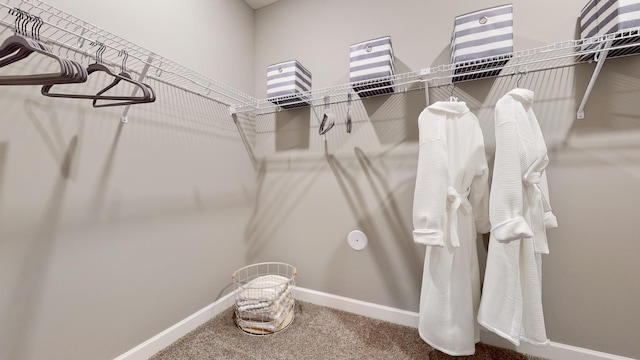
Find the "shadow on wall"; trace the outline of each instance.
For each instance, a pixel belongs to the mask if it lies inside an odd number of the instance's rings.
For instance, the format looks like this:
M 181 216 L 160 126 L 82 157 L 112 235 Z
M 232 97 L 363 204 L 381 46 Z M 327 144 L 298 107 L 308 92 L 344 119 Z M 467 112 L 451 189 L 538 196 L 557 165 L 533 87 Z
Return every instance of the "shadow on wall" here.
M 320 122 L 324 113 L 324 105 L 306 108 L 279 111 L 256 116 L 256 139 L 253 151 L 258 160 L 272 160 L 272 156 L 278 154 L 283 157 L 290 153 L 289 162 L 306 161 L 311 157 L 319 160 L 324 158 L 325 153 L 347 153 L 357 146 L 366 149 L 384 149 L 404 143 L 418 141 L 417 118 L 425 106 L 424 91 L 410 91 L 401 93 L 364 98 L 354 97 L 351 110 L 352 120 L 352 132 L 347 134 L 346 125 L 348 105 L 344 102 L 329 105 L 329 109 L 335 116 L 335 125 L 323 136 L 318 134 Z
M 434 67 L 444 64 L 450 64 L 452 61 L 451 52 L 451 48 L 450 44 L 446 46 L 445 46 L 440 53 L 436 56 L 434 60 L 432 61 L 431 66 Z
M 110 181 L 114 163 L 116 153 L 124 125 L 123 123 L 119 123 L 116 133 L 110 147 L 109 152 L 102 168 L 98 182 L 96 185 L 90 213 L 92 216 L 96 217 L 100 216 L 105 204 L 105 200 L 109 183 Z
M 314 160 L 309 160 L 303 171 L 294 171 L 290 172 L 285 168 L 278 168 L 279 163 L 272 166 L 266 161 L 260 161 L 257 173 L 257 186 L 255 207 L 245 231 L 245 240 L 247 244 L 247 250 L 246 259 L 250 262 L 255 262 L 267 247 L 271 246 L 276 234 L 287 221 L 288 217 L 305 196 L 309 192 L 322 171 L 323 164 Z M 270 177 L 267 183 L 267 176 Z
M 317 146 L 303 152 L 292 152 L 288 157 L 282 153 L 266 156 L 259 163 L 257 183 L 256 206 L 245 232 L 248 262 L 265 261 L 284 256 L 290 261 L 305 259 L 302 253 L 319 250 L 318 258 L 330 258 L 331 263 L 304 264 L 316 274 L 304 278 L 315 278 L 314 289 L 322 289 L 322 282 L 332 278 L 329 292 L 340 293 L 339 284 L 360 274 L 366 283 L 366 273 L 371 274 L 371 261 L 386 286 L 398 290 L 382 295 L 391 297 L 390 305 L 416 308 L 417 291 L 420 280 L 423 255 L 414 246 L 411 233 L 411 205 L 413 195 L 417 153 L 413 147 L 415 143 L 405 140 L 409 136 L 417 138 L 417 134 L 405 132 L 409 125 L 417 130 L 417 116 L 425 104 L 422 94 L 394 95 L 403 112 L 410 100 L 421 104 L 408 117 L 398 118 L 397 126 L 403 131 L 394 133 L 397 141 L 390 144 L 373 146 L 371 152 L 357 145 L 358 138 L 342 146 L 353 148 L 352 152 L 335 154 L 325 146 L 330 140 L 318 142 Z M 370 255 L 361 258 L 345 248 L 342 240 L 344 229 L 355 227 L 365 230 L 371 237 Z M 350 274 L 342 276 L 329 268 L 339 268 L 342 260 Z M 379 291 L 380 287 L 374 287 L 365 291 Z M 338 244 L 342 250 L 332 251 Z M 401 102 L 402 95 L 410 99 Z M 303 217 L 298 209 L 305 209 Z M 395 264 L 400 257 L 402 264 Z
M 74 157 L 68 157 L 70 146 L 73 145 L 73 153 L 78 146 L 78 136 L 76 135 L 69 144 L 65 144 L 64 137 L 60 126 L 60 122 L 55 111 L 52 111 L 50 107 L 32 100 L 25 100 L 24 107 L 25 112 L 40 136 L 42 140 L 46 145 L 54 161 L 61 164 L 60 169 L 61 176 L 66 179 L 75 179 L 77 172 L 77 166 L 72 166 L 71 161 Z M 80 120 L 78 123 L 78 134 L 84 133 L 84 121 Z M 83 112 L 81 118 L 85 117 Z
M 607 59 L 587 104 L 585 108 L 585 119 L 577 121 L 571 132 L 570 137 L 567 143 L 569 147 L 582 149 L 618 168 L 623 169 L 635 177 L 640 178 L 640 170 L 636 150 L 640 149 L 640 123 L 639 119 L 640 107 L 638 100 L 640 93 L 638 85 L 640 78 L 640 63 L 633 57 Z M 585 65 L 576 67 L 576 88 L 585 89 L 594 69 L 594 64 Z M 575 100 L 577 104 L 581 101 L 583 92 L 577 92 Z
M 2 199 L 3 186 L 5 177 L 5 169 L 9 147 L 9 142 L 5 141 L 1 141 L 3 142 L 0 142 L 0 199 Z
M 366 98 L 367 97 L 360 98 L 356 94 L 354 99 L 360 99 L 361 105 L 364 109 L 364 113 L 356 111 L 353 119 L 354 127 L 361 126 L 357 124 L 370 124 L 373 128 L 377 137 L 378 142 L 383 145 L 392 144 L 396 144 L 407 141 L 412 142 L 418 142 L 417 121 L 418 116 L 425 106 L 425 99 L 424 94 L 420 91 L 407 91 L 397 85 L 394 89 L 394 93 Z M 408 72 L 412 70 L 396 56 L 394 64 L 396 74 Z
M 374 208 L 388 210 L 385 204 L 392 200 L 393 205 L 391 212 L 382 215 L 380 220 L 366 220 L 370 213 L 363 204 L 356 204 L 350 199 L 352 209 L 360 207 L 365 213 L 355 214 L 356 220 L 371 229 L 371 233 L 379 233 L 380 238 L 393 239 L 392 243 L 400 242 L 405 244 L 393 250 L 404 249 L 406 259 L 412 258 L 410 227 L 406 224 L 408 210 L 404 206 L 404 214 L 400 214 L 400 205 L 394 198 L 398 185 L 392 188 L 380 170 L 369 160 L 360 144 L 381 155 L 388 154 L 394 157 L 394 149 L 404 143 L 417 141 L 417 117 L 424 107 L 424 95 L 420 92 L 409 93 L 385 96 L 354 102 L 354 129 L 352 134 L 347 134 L 342 123 L 338 124 L 327 134 L 326 138 L 317 135 L 317 126 L 309 126 L 315 122 L 313 110 L 309 108 L 283 111 L 261 116 L 257 119 L 258 135 L 264 143 L 260 144 L 262 155 L 258 168 L 256 206 L 245 232 L 247 247 L 247 261 L 253 262 L 259 259 L 280 241 L 286 241 L 281 238 L 289 227 L 290 215 L 300 206 L 306 206 L 312 198 L 309 194 L 319 182 L 331 187 L 334 177 L 329 170 L 338 171 L 330 164 L 336 164 L 343 156 L 349 161 L 361 164 L 360 169 L 355 171 L 358 177 L 366 172 L 371 187 L 366 193 L 375 191 L 376 197 L 368 203 L 375 203 Z M 318 209 L 327 209 L 345 200 L 331 197 L 324 199 L 329 203 L 316 205 Z M 346 104 L 333 104 L 332 110 L 340 120 L 346 113 Z M 414 171 L 416 153 L 411 152 L 400 154 L 412 158 L 408 162 Z M 341 153 L 339 157 L 333 155 L 341 147 L 355 149 L 349 154 Z M 386 251 L 383 247 L 379 253 L 381 266 L 385 267 Z M 335 214 L 323 212 L 323 222 L 331 222 Z M 271 122 L 274 132 L 269 132 L 265 127 L 266 122 Z M 391 271 L 389 283 L 398 282 Z M 403 269 L 415 263 L 408 259 Z M 419 265 L 412 273 L 419 277 Z M 323 108 L 318 106 L 317 111 L 319 116 Z M 321 215 L 309 213 L 310 218 Z M 269 150 L 264 150 L 268 146 L 275 146 Z M 376 228 L 383 228 L 386 234 Z
M 256 138 L 256 131 L 255 116 L 247 114 L 236 114 L 232 116 L 232 117 L 242 141 L 250 161 L 254 169 L 257 170 L 257 161 L 254 150 L 255 146 Z
M 372 272 L 379 274 L 394 304 L 399 304 L 405 308 L 412 308 L 415 304 L 416 294 L 408 293 L 420 286 L 423 256 L 418 253 L 413 242 L 410 210 L 408 204 L 411 204 L 415 182 L 410 178 L 392 187 L 377 161 L 373 162 L 362 149 L 355 147 L 354 152 L 360 168 L 349 168 L 333 155 L 327 155 L 327 161 L 353 216 L 357 221 L 357 228 L 369 235 L 368 251 L 375 264 L 374 268 L 354 266 L 354 262 L 363 261 L 362 257 L 353 256 L 351 252 L 340 249 L 332 255 L 332 266 L 327 269 L 328 273 L 327 278 L 343 293 L 353 289 L 355 284 L 367 284 L 367 279 L 373 278 Z M 364 190 L 356 177 L 363 173 L 369 188 Z M 368 198 L 371 193 L 375 196 L 373 200 L 376 205 L 373 209 L 366 204 L 372 200 Z M 394 259 L 403 258 L 403 264 L 397 264 Z M 363 289 L 356 289 L 355 294 L 361 293 Z M 349 269 L 349 274 L 344 274 L 344 269 Z
M 392 95 L 380 96 L 361 100 L 368 116 L 361 121 L 369 121 L 375 132 L 381 145 L 390 144 L 395 144 L 403 142 L 418 142 L 418 135 L 417 120 L 420 113 L 425 107 L 425 100 L 424 93 L 420 91 L 412 91 L 407 93 Z
M 283 111 L 279 111 L 275 113 L 275 152 L 281 152 L 296 149 L 309 149 L 310 124 L 307 120 L 311 118 L 311 108 L 300 108 Z
M 91 118 L 93 130 L 98 125 L 107 142 L 108 149 L 103 158 L 96 159 L 99 171 L 87 214 L 91 220 L 101 221 L 106 214 L 114 220 L 122 215 L 124 205 L 121 193 L 123 181 L 144 183 L 148 181 L 154 184 L 153 188 L 163 193 L 162 197 L 149 195 L 149 201 L 137 201 L 137 205 L 128 208 L 136 214 L 128 214 L 129 220 L 138 216 L 151 217 L 161 217 L 209 208 L 216 208 L 216 204 L 233 202 L 233 194 L 219 191 L 204 181 L 210 177 L 210 168 L 188 164 L 180 161 L 180 156 L 190 156 L 208 153 L 218 163 L 237 158 L 220 153 L 219 149 L 230 143 L 244 143 L 248 160 L 253 162 L 252 155 L 249 151 L 255 138 L 255 120 L 248 116 L 240 115 L 237 122 L 231 117 L 227 106 L 199 95 L 190 93 L 151 79 L 149 83 L 160 100 L 150 104 L 132 106 L 129 113 L 129 124 L 123 124 L 119 120 L 124 108 L 98 109 L 86 109 L 85 102 L 79 101 L 78 109 Z M 134 161 L 143 160 L 145 156 L 156 158 L 147 152 L 155 147 L 170 148 L 172 152 L 162 153 L 163 159 L 149 164 L 135 179 L 124 179 L 122 172 Z M 202 195 L 196 199 L 183 196 L 182 191 L 185 187 L 195 189 Z M 176 187 L 175 181 L 181 181 L 184 186 Z M 134 210 L 138 206 L 148 206 L 148 208 Z M 187 174 L 198 175 L 187 178 Z
M 74 135 L 68 142 L 66 146 L 61 145 L 64 141 L 56 125 L 55 112 L 36 102 L 26 101 L 25 106 L 26 112 L 47 145 L 60 168 L 60 175 L 56 181 L 45 207 L 42 217 L 39 221 L 32 239 L 24 239 L 23 248 L 24 255 L 17 270 L 20 275 L 20 281 L 16 283 L 16 287 L 6 292 L 9 296 L 8 312 L 3 317 L 10 326 L 11 330 L 6 336 L 13 340 L 6 342 L 11 347 L 5 350 L 11 359 L 25 358 L 26 353 L 31 345 L 28 341 L 37 321 L 37 310 L 41 307 L 40 300 L 44 291 L 46 274 L 49 267 L 49 259 L 56 242 L 67 187 L 75 168 L 74 163 L 79 157 L 78 151 L 79 135 Z M 44 123 L 52 124 L 51 133 L 45 130 Z M 80 135 L 82 135 L 82 126 L 80 126 Z

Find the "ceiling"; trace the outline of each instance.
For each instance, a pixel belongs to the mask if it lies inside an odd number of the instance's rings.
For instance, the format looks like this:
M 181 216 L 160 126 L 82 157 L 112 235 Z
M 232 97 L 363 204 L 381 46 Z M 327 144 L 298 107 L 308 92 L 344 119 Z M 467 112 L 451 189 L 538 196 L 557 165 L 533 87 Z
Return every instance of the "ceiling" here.
M 245 1 L 249 6 L 255 10 L 259 9 L 263 7 L 278 1 L 279 0 L 245 0 Z

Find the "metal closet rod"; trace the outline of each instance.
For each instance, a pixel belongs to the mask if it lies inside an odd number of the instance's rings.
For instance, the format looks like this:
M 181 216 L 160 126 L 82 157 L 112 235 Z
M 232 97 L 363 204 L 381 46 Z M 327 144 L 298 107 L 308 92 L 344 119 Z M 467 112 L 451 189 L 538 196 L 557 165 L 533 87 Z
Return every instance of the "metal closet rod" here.
M 21 3 L 30 6 L 29 11 L 22 9 L 31 15 L 42 17 L 43 13 L 48 14 L 48 20 L 43 20 L 43 24 L 55 30 L 52 34 L 40 36 L 53 44 L 85 55 L 89 55 L 87 51 L 80 49 L 85 41 L 92 42 L 96 40 L 85 36 L 85 32 L 94 33 L 98 38 L 104 38 L 111 42 L 100 41 L 105 47 L 117 53 L 123 50 L 127 52 L 130 57 L 144 64 L 148 62 L 143 58 L 152 54 L 157 58 L 161 65 L 149 64 L 155 69 L 157 74 L 167 73 L 204 89 L 205 95 L 170 81 L 163 81 L 159 80 L 160 75 L 156 77 L 150 77 L 169 85 L 177 87 L 195 94 L 199 94 L 205 97 L 230 106 L 227 102 L 208 96 L 212 92 L 240 103 L 245 103 L 254 99 L 254 98 L 232 87 L 188 69 L 164 57 L 160 57 L 141 47 L 116 36 L 96 26 L 86 22 L 40 1 L 35 4 L 26 0 L 20 0 Z M 60 32 L 65 33 L 74 37 L 76 46 L 71 46 L 52 37 Z M 58 18 L 57 24 L 63 21 L 76 26 L 73 31 L 59 26 L 51 21 L 52 16 Z M 0 2 L 0 7 L 7 9 L 21 8 L 19 5 L 10 5 Z M 3 25 L 13 29 L 13 24 L 2 20 Z M 213 85 L 223 89 L 226 93 L 211 86 Z M 38 14 L 33 13 L 33 9 L 40 10 Z M 198 79 L 191 78 L 182 73 L 186 73 Z M 227 94 L 231 93 L 242 98 L 240 98 Z M 135 51 L 144 55 L 135 55 Z M 44 4 L 50 9 L 43 9 Z M 44 27 L 41 32 L 46 31 Z

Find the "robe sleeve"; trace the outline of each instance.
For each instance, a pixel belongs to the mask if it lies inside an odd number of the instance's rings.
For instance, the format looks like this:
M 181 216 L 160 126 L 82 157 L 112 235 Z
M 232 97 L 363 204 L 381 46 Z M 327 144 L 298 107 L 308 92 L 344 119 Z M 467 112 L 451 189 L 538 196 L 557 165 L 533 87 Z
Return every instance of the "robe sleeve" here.
M 519 143 L 520 139 L 517 128 L 517 118 L 512 103 L 499 101 L 495 109 L 496 152 L 490 198 L 490 221 L 493 227 L 490 232 L 498 241 L 508 241 L 532 237 L 533 233 L 523 216 L 523 189 Z
M 447 220 L 446 211 L 447 192 L 449 179 L 444 133 L 444 129 L 440 128 L 442 124 L 438 116 L 425 111 L 420 116 L 419 123 L 420 131 L 418 163 L 413 205 L 413 236 L 414 242 L 431 246 L 444 246 L 444 232 Z
M 489 173 L 486 161 L 486 156 L 484 153 L 484 149 L 482 149 L 482 158 L 484 161 L 480 173 L 476 175 L 472 181 L 469 196 L 469 201 L 472 206 L 476 230 L 479 233 L 484 234 L 489 232 L 491 227 L 489 213 L 489 186 L 488 181 Z
M 549 199 L 550 199 L 549 195 L 548 184 L 547 179 L 546 172 L 545 170 L 542 174 L 540 185 L 543 197 L 544 213 L 544 220 L 545 228 L 549 229 L 550 228 L 557 228 L 558 224 L 556 216 L 553 214 L 552 209 L 550 205 Z

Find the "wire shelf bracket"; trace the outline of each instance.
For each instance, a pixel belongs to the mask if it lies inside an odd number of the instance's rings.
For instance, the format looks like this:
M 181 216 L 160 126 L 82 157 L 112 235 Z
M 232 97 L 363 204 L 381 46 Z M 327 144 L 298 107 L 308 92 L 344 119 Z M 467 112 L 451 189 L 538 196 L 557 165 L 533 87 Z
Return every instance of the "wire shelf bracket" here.
M 577 112 L 577 119 L 584 119 L 585 115 L 584 111 L 588 100 L 598 77 L 602 68 L 604 64 L 614 39 L 610 39 L 601 45 L 601 50 L 595 54 L 595 58 L 594 59 L 597 63 L 586 90 Z

